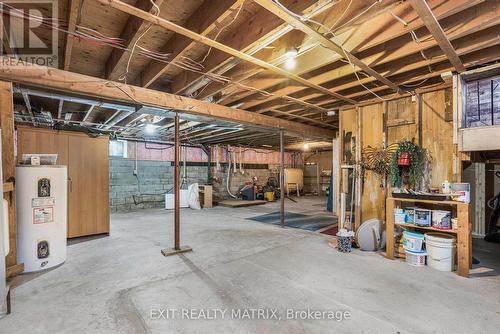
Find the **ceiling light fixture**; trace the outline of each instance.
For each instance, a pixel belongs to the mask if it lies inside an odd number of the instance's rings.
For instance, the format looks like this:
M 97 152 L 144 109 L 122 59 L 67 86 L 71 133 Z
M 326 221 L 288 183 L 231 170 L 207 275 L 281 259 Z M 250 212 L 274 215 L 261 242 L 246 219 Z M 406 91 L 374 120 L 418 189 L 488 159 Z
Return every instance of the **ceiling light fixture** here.
M 287 70 L 291 70 L 295 68 L 296 66 L 296 58 L 298 54 L 298 49 L 294 47 L 290 47 L 292 48 L 287 48 L 287 49 L 283 57 L 285 58 L 284 66 Z
M 303 147 L 304 147 L 304 150 L 309 150 L 309 144 L 307 143 L 305 143 Z
M 156 131 L 156 126 L 154 124 L 148 123 L 150 124 L 146 124 L 145 129 L 145 131 L 146 133 L 151 135 L 155 133 Z

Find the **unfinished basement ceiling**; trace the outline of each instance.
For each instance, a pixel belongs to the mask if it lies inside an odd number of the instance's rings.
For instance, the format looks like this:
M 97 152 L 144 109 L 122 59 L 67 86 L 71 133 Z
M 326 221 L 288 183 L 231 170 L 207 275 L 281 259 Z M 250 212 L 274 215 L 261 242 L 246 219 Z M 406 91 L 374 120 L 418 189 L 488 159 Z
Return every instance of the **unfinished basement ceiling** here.
M 247 61 L 144 20 L 133 13 L 135 8 L 150 12 L 149 19 L 158 13 L 150 0 L 127 1 L 107 0 L 81 0 L 77 1 L 59 1 L 60 18 L 66 22 L 77 22 L 68 26 L 69 33 L 60 31 L 60 68 L 73 72 L 195 98 L 204 101 L 332 130 L 338 129 L 338 117 L 330 112 L 367 101 L 385 99 L 399 93 L 413 94 L 422 90 L 446 85 L 440 74 L 456 70 L 456 59 L 443 51 L 442 40 L 433 35 L 412 5 L 413 1 L 315 0 L 283 0 L 279 1 L 255 0 L 182 1 L 154 0 L 161 18 L 266 63 L 265 68 L 252 61 Z M 470 68 L 499 61 L 500 4 L 497 0 L 428 0 L 428 4 L 463 67 Z M 32 111 L 47 111 L 53 119 L 68 123 L 85 121 L 87 127 L 117 131 L 131 127 L 123 135 L 140 136 L 143 118 L 152 123 L 153 117 L 124 110 L 60 101 L 47 97 L 17 95 L 16 102 L 25 107 L 25 122 Z M 277 139 L 274 135 L 262 136 L 246 126 L 240 129 L 222 124 L 218 129 L 205 120 L 194 120 L 201 122 L 187 128 L 198 143 L 248 143 L 255 137 L 254 145 L 262 145 Z M 157 119 L 157 127 L 169 129 L 171 120 L 167 119 Z M 92 40 L 78 32 L 97 31 Z M 290 142 L 299 141 L 295 136 Z

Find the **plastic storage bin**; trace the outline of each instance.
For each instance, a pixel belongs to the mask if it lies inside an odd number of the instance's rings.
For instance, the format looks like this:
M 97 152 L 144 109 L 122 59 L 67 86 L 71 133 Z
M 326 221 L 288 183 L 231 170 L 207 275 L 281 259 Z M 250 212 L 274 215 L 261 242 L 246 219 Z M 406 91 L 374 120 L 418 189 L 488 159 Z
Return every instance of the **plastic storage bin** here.
M 410 265 L 419 267 L 424 266 L 425 266 L 426 262 L 427 253 L 425 251 L 423 252 L 414 252 L 407 250 L 405 250 L 406 256 L 406 262 Z
M 432 210 L 422 209 L 415 209 L 414 222 L 415 225 L 423 226 L 425 227 L 429 227 L 431 226 L 431 222 Z
M 403 231 L 403 248 L 410 251 L 415 252 L 421 252 L 423 247 L 424 241 L 424 234 L 416 232 L 407 231 Z

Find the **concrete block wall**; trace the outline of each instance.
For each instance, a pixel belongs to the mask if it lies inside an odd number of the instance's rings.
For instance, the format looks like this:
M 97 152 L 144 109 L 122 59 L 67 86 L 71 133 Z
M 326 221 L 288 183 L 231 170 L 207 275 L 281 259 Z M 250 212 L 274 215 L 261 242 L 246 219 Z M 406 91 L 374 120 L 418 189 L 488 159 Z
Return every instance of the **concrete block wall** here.
M 138 160 L 138 176 L 134 176 L 135 160 L 114 157 L 110 157 L 109 164 L 110 162 L 109 170 L 110 176 L 109 181 L 110 187 L 109 191 L 111 212 L 124 212 L 138 209 L 151 208 L 159 208 L 164 207 L 164 194 L 169 191 L 172 192 L 174 175 L 173 172 L 174 169 L 170 161 Z M 187 179 L 182 189 L 186 189 L 189 184 L 197 182 L 201 184 L 206 184 L 207 180 L 207 166 L 187 166 Z

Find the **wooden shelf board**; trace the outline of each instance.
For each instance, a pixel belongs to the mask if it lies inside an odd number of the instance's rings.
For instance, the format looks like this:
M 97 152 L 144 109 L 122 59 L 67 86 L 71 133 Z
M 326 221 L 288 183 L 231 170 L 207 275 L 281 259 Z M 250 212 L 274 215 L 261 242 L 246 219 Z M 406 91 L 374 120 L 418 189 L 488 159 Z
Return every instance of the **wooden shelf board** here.
M 395 223 L 396 227 L 397 226 L 412 228 L 426 230 L 430 231 L 446 233 L 456 234 L 459 232 L 456 230 L 449 230 L 437 229 L 437 228 L 421 226 L 409 223 Z
M 461 202 L 455 201 L 445 201 L 429 200 L 417 199 L 403 198 L 399 198 L 389 197 L 388 199 L 401 202 L 411 202 L 426 203 L 438 205 L 463 205 L 463 204 L 467 205 L 469 204 Z

